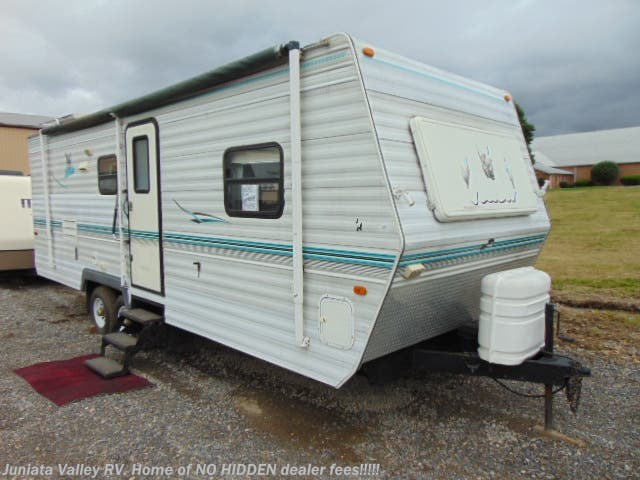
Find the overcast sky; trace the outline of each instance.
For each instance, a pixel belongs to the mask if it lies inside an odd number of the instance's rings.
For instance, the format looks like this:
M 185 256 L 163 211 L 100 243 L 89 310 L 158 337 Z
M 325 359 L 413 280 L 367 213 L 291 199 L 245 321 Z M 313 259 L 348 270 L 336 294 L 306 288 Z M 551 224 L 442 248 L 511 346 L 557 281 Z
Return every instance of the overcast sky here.
M 542 135 L 640 125 L 640 0 L 522 1 L 445 1 L 253 0 L 205 1 L 183 0 L 128 1 L 70 0 L 56 1 L 3 0 L 0 9 L 0 110 L 14 112 L 59 116 L 71 113 L 88 113 L 185 79 L 264 48 L 293 39 L 305 44 L 341 30 L 377 45 L 443 69 L 510 90 Z

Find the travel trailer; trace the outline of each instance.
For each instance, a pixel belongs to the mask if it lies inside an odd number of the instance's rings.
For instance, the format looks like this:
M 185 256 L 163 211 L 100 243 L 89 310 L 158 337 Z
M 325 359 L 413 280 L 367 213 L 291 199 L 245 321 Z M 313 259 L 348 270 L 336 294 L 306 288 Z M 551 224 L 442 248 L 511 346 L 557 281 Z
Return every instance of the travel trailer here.
M 268 49 L 154 93 L 88 115 L 60 120 L 30 139 L 37 271 L 43 276 L 87 293 L 90 313 L 107 344 L 132 352 L 137 341 L 117 330 L 120 316 L 138 323 L 167 323 L 338 388 L 367 363 L 480 319 L 482 284 L 497 291 L 510 284 L 520 293 L 509 293 L 513 326 L 497 320 L 507 314 L 489 300 L 487 318 L 498 322 L 483 330 L 487 343 L 479 354 L 496 363 L 517 364 L 536 354 L 544 345 L 544 315 L 549 279 L 532 267 L 549 232 L 550 224 L 510 93 L 428 66 L 339 33 L 302 48 L 295 41 Z M 110 360 L 100 358 L 90 366 L 108 377 L 127 371 Z M 529 272 L 535 293 L 528 292 Z M 508 352 L 496 352 L 500 342 Z
M 0 171 L 0 271 L 29 270 L 34 269 L 34 232 L 31 205 L 31 183 L 30 178 L 17 171 Z

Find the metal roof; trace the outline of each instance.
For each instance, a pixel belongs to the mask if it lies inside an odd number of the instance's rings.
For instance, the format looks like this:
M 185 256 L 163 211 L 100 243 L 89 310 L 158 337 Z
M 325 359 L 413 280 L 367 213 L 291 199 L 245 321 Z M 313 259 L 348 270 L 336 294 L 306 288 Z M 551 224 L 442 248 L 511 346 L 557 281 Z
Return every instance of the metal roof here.
M 564 175 L 573 175 L 573 172 L 565 170 L 560 169 L 553 166 L 553 161 L 547 156 L 542 152 L 537 150 L 532 152 L 535 158 L 534 169 L 541 172 L 549 174 Z
M 548 174 L 565 175 L 573 175 L 573 172 L 556 168 L 543 163 L 537 162 L 534 165 L 534 169 L 541 172 Z
M 640 163 L 640 126 L 624 128 L 577 133 L 536 138 L 533 143 L 533 149 L 541 152 L 552 161 L 550 165 L 557 167 L 562 167 L 588 165 L 593 165 L 599 162 L 607 160 L 613 161 L 619 164 L 628 163 Z
M 0 126 L 27 128 L 32 128 L 36 129 L 40 128 L 40 125 L 53 119 L 52 117 L 6 112 L 0 112 Z

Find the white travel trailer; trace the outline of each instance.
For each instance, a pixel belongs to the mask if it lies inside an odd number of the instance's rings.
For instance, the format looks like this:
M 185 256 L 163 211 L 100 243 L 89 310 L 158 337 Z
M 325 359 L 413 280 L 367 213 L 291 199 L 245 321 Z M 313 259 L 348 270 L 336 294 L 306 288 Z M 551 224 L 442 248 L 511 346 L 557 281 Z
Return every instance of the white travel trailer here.
M 30 139 L 37 273 L 87 293 L 90 309 L 99 328 L 106 333 L 115 328 L 118 309 L 132 320 L 158 319 L 333 386 L 341 387 L 364 363 L 441 334 L 479 317 L 482 278 L 489 274 L 534 265 L 550 226 L 510 93 L 402 57 L 340 33 L 302 48 L 295 42 L 268 49 L 176 85 L 96 113 L 57 122 Z M 111 336 L 107 342 L 125 349 L 133 344 Z M 543 331 L 532 340 L 537 351 Z
M 0 171 L 0 271 L 27 270 L 34 268 L 34 236 L 33 219 L 31 207 L 31 184 L 30 177 L 23 176 L 21 172 L 5 171 Z

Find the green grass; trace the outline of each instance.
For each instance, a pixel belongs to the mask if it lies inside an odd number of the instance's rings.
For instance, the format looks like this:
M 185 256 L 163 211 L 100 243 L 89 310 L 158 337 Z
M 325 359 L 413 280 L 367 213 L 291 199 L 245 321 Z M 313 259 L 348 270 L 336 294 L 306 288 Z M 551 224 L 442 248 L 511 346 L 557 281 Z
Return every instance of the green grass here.
M 567 293 L 593 294 L 598 296 L 607 295 L 617 298 L 640 299 L 640 187 L 591 187 L 587 188 L 557 189 L 550 191 L 545 198 L 552 221 L 551 234 L 536 266 L 552 275 L 555 289 Z

